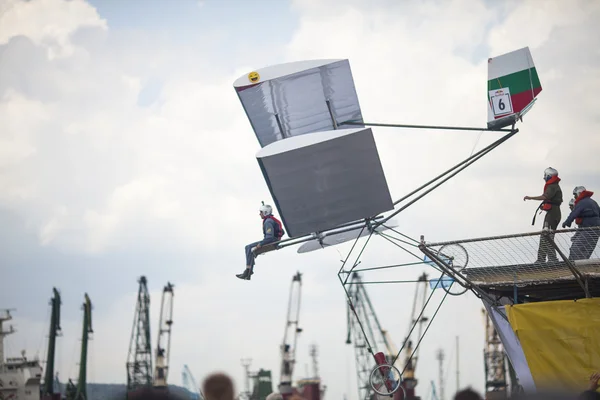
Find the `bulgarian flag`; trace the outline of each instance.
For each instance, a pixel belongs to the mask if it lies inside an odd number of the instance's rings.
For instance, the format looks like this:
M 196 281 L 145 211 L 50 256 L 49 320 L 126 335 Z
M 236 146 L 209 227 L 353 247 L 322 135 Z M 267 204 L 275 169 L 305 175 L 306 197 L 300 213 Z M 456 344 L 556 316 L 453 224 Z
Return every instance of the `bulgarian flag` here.
M 531 104 L 535 97 L 540 93 L 542 89 L 538 74 L 528 47 L 488 59 L 488 122 L 513 115 L 518 114 Z

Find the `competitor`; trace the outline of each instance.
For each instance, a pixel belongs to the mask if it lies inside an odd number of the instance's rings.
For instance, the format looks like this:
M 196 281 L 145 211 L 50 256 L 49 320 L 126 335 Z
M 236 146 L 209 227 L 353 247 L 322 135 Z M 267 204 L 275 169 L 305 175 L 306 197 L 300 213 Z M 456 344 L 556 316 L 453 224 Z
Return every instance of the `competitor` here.
M 587 228 L 596 227 L 596 229 L 578 230 L 572 238 L 572 244 L 569 257 L 572 260 L 589 259 L 593 252 L 600 236 L 600 207 L 596 201 L 591 198 L 594 192 L 588 191 L 582 186 L 578 186 L 573 189 L 574 202 L 574 206 L 571 212 L 562 225 L 563 228 L 570 227 L 573 221 L 577 224 L 579 228 Z
M 571 198 L 568 204 L 570 211 L 572 212 L 574 208 L 575 202 L 575 197 Z M 581 222 L 578 217 L 576 220 L 577 226 Z M 563 222 L 563 228 L 565 227 Z
M 262 246 L 279 241 L 285 232 L 280 221 L 272 215 L 272 206 L 263 204 L 258 211 L 262 219 L 263 232 L 264 236 L 263 240 L 251 243 L 245 246 L 246 262 L 246 268 L 243 273 L 235 275 L 240 279 L 245 280 L 250 280 L 253 273 L 253 269 L 255 264 L 255 255 L 252 249 L 257 250 Z
M 523 201 L 530 200 L 543 200 L 539 208 L 546 212 L 543 228 L 545 229 L 556 230 L 561 218 L 560 206 L 563 201 L 561 189 L 559 185 L 560 179 L 558 176 L 558 171 L 553 168 L 549 167 L 545 169 L 543 179 L 546 181 L 543 194 L 539 196 L 525 196 Z M 548 257 L 548 261 L 557 262 L 558 260 L 555 250 L 548 241 L 554 239 L 554 233 L 552 232 L 547 236 L 543 234 L 540 238 L 540 242 L 538 252 L 537 263 L 544 263 Z
M 573 251 L 574 247 L 573 245 L 579 241 L 580 231 L 575 231 L 574 235 L 571 238 L 572 245 L 571 246 L 569 258 L 570 260 L 574 260 L 573 256 L 575 255 L 575 252 Z M 576 196 L 572 197 L 574 198 L 571 198 L 568 205 L 571 212 L 573 211 L 575 203 L 575 198 Z M 576 218 L 575 222 L 577 225 L 578 228 L 581 222 L 581 218 Z M 565 228 L 566 225 L 563 223 L 562 227 Z

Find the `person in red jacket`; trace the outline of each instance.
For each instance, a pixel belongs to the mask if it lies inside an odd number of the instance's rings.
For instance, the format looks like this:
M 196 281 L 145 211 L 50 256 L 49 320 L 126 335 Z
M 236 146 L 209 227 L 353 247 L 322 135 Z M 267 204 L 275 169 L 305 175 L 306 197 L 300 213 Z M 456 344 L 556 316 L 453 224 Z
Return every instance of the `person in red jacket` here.
M 262 219 L 263 234 L 264 236 L 263 240 L 251 243 L 245 246 L 246 262 L 246 268 L 243 273 L 235 275 L 240 279 L 245 280 L 250 280 L 253 274 L 253 270 L 255 263 L 255 250 L 259 249 L 262 246 L 279 241 L 285 233 L 281 222 L 272 215 L 272 206 L 263 204 L 258 211 Z
M 573 195 L 575 199 L 572 211 L 562 225 L 563 228 L 570 227 L 574 220 L 578 227 L 583 229 L 576 232 L 572 239 L 572 244 L 570 252 L 569 259 L 574 260 L 589 259 L 594 251 L 600 236 L 600 207 L 596 201 L 592 199 L 593 192 L 589 191 L 583 186 L 576 186 L 573 191 Z
M 544 172 L 544 178 L 545 182 L 543 194 L 539 196 L 525 196 L 523 200 L 541 200 L 540 210 L 546 211 L 543 228 L 553 231 L 557 229 L 561 218 L 560 206 L 563 201 L 562 192 L 559 184 L 560 180 L 557 169 L 549 167 Z M 548 235 L 541 235 L 538 252 L 537 263 L 545 263 L 547 256 L 548 261 L 557 262 L 558 260 L 556 253 L 552 245 L 549 241 L 553 241 L 554 237 L 553 232 Z

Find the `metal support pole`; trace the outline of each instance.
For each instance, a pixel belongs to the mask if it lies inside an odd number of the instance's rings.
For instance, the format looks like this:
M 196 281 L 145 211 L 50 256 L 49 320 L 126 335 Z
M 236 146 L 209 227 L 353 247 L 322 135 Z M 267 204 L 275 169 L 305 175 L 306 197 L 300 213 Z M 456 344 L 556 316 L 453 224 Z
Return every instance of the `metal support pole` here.
M 441 126 L 423 125 L 399 124 L 375 123 L 365 123 L 354 121 L 346 121 L 339 124 L 342 125 L 353 125 L 368 126 L 383 127 L 406 128 L 431 129 L 432 130 L 451 130 L 474 131 L 504 132 L 509 132 L 515 129 L 508 128 L 492 129 L 488 128 L 468 127 Z
M 517 277 L 515 272 L 513 279 L 514 277 L 513 284 L 513 298 L 514 296 L 513 302 L 514 304 L 518 304 L 518 294 L 517 283 L 516 285 Z
M 444 177 L 441 181 L 437 182 L 434 186 L 428 189 L 388 216 L 375 224 L 375 228 L 380 225 L 386 222 L 431 192 L 456 175 L 493 150 L 518 132 L 518 128 L 517 130 L 513 130 L 485 148 L 479 151 L 436 177 L 395 202 L 394 203 L 394 207 L 398 204 L 414 194 L 420 191 L 434 182 Z
M 365 228 L 367 219 L 363 220 L 360 220 L 347 223 L 338 226 L 318 233 L 318 235 L 314 234 L 309 234 L 301 236 L 295 237 L 290 237 L 290 238 L 271 243 L 264 246 L 270 246 L 277 247 L 277 249 L 317 239 L 320 237 L 323 237 L 334 234 L 342 233 L 356 229 Z M 383 216 L 376 216 L 370 220 L 376 220 L 383 219 Z M 346 227 L 351 227 L 351 229 L 343 230 L 338 230 Z

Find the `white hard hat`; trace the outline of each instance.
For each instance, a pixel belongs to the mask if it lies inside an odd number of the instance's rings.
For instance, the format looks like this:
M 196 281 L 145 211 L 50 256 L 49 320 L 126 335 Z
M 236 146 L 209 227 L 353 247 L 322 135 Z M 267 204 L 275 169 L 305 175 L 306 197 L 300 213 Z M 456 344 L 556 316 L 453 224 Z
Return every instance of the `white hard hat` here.
M 558 175 L 558 171 L 555 169 L 551 167 L 549 167 L 544 170 L 544 180 L 547 180 L 554 176 Z
M 573 190 L 573 195 L 576 197 L 578 197 L 582 192 L 586 190 L 587 189 L 583 186 L 576 186 Z
M 569 202 L 569 207 L 573 208 L 575 203 L 575 198 L 571 198 Z
M 259 210 L 263 215 L 268 216 L 266 215 L 271 215 L 272 211 L 272 207 L 269 205 L 262 204 Z

